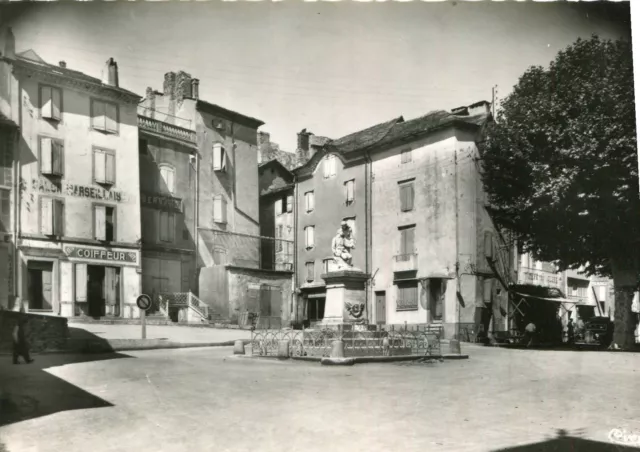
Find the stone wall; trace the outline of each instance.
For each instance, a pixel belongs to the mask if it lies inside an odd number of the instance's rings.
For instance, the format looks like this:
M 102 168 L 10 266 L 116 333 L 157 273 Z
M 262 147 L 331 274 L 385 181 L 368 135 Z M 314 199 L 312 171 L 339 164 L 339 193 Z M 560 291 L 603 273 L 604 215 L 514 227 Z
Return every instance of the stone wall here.
M 29 344 L 31 352 L 37 352 L 47 350 L 60 350 L 65 348 L 69 333 L 67 319 L 62 317 L 32 314 L 10 311 L 0 310 L 0 351 L 9 351 L 12 347 L 12 332 L 20 317 L 27 318 L 27 340 Z

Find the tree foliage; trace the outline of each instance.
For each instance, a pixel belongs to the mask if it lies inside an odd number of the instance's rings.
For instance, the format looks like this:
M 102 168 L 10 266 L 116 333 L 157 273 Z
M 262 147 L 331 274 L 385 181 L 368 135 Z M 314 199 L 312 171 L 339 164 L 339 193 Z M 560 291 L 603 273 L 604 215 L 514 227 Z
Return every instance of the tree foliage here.
M 519 238 L 524 252 L 530 252 L 539 260 L 555 262 L 562 269 L 584 266 L 589 274 L 611 275 L 611 259 L 636 258 L 639 254 L 640 212 L 633 75 L 631 43 L 625 40 L 609 41 L 594 36 L 587 40 L 580 39 L 556 56 L 548 68 L 531 67 L 522 75 L 513 91 L 503 102 L 495 122 L 488 126 L 481 148 L 483 178 L 492 215 L 498 224 L 514 231 Z

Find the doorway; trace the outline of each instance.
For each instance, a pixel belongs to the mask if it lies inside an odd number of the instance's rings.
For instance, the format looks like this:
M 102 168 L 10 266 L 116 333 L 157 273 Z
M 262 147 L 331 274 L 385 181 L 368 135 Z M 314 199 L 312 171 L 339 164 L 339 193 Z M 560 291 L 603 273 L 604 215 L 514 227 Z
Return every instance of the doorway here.
M 111 267 L 87 265 L 87 290 L 88 312 L 89 316 L 97 318 L 107 315 L 120 316 L 120 267 Z
M 326 297 L 317 297 L 315 298 L 308 298 L 307 303 L 307 319 L 309 324 L 315 322 L 323 321 L 325 309 L 325 305 Z
M 429 299 L 430 321 L 441 322 L 443 317 L 443 305 L 444 293 L 446 288 L 446 284 L 444 280 L 440 278 L 431 278 L 429 281 Z
M 378 292 L 375 292 L 376 306 L 376 324 L 381 325 L 386 325 L 386 294 L 383 290 Z
M 53 263 L 41 261 L 28 261 L 28 284 L 29 306 L 29 310 L 53 311 L 53 290 L 52 286 L 53 278 Z

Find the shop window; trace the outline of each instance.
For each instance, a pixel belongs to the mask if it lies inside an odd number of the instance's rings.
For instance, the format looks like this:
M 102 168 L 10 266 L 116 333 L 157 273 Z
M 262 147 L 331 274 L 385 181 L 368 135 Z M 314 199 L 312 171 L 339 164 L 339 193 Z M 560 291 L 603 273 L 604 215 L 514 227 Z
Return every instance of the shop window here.
M 29 261 L 27 267 L 27 275 L 29 310 L 50 311 L 53 309 L 53 263 L 42 261 Z
M 91 124 L 93 129 L 106 133 L 113 134 L 118 134 L 118 105 L 111 103 L 97 100 L 93 100 L 91 104 Z
M 61 121 L 62 93 L 61 89 L 49 86 L 42 85 L 40 88 L 40 112 L 42 118 L 57 121 Z
M 63 141 L 47 137 L 40 137 L 40 154 L 39 158 L 40 166 L 40 173 L 44 175 L 63 176 L 64 172 L 64 145 Z
M 94 208 L 94 235 L 97 240 L 108 241 L 116 241 L 116 209 L 112 206 L 96 205 Z
M 399 190 L 401 211 L 403 212 L 412 211 L 414 208 L 414 185 L 413 181 L 409 182 L 403 182 L 399 184 Z
M 161 242 L 174 243 L 175 221 L 175 217 L 174 213 L 165 211 L 159 211 L 159 239 Z
M 114 185 L 116 180 L 115 169 L 115 151 L 110 150 L 94 148 L 93 152 L 94 166 L 94 181 L 99 184 Z
M 418 281 L 407 281 L 405 282 L 397 282 L 397 310 L 418 310 Z
M 40 230 L 41 234 L 60 237 L 64 235 L 64 202 L 60 199 L 48 197 L 40 197 Z

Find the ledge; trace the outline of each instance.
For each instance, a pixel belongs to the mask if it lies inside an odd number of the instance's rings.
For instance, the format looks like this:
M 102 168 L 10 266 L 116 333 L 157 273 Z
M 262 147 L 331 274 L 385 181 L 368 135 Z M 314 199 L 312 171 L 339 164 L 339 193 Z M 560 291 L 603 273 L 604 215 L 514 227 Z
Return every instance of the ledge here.
M 280 270 L 264 269 L 252 267 L 248 267 L 231 264 L 228 264 L 224 267 L 231 270 L 247 271 L 274 274 L 288 275 L 289 276 L 293 274 L 293 270 L 290 271 L 286 270 Z
M 56 237 L 37 234 L 32 234 L 24 233 L 19 236 L 19 239 L 35 240 L 58 243 L 79 244 L 97 246 L 105 248 L 121 248 L 134 249 L 138 250 L 141 249 L 141 245 L 136 243 L 126 242 L 110 242 L 91 239 L 64 236 L 60 237 Z M 19 248 L 31 248 L 19 243 Z

